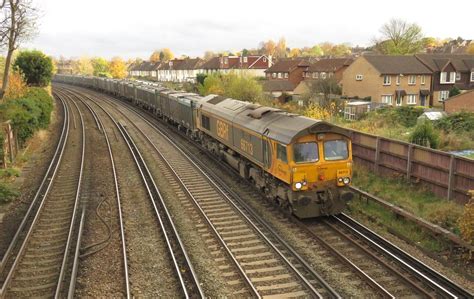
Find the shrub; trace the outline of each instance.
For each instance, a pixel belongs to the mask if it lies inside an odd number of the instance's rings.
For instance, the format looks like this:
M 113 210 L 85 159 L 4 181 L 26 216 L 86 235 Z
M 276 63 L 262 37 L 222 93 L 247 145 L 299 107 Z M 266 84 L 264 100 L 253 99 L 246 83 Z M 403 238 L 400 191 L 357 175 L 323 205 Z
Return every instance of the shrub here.
M 474 132 L 474 113 L 468 112 L 457 112 L 459 113 L 454 113 L 450 115 L 435 122 L 435 127 L 443 130 L 447 132 L 460 132 L 458 133 L 467 132 Z
M 471 199 L 469 203 L 465 205 L 464 211 L 462 216 L 459 218 L 458 223 L 460 230 L 462 238 L 471 244 L 474 244 L 474 199 Z
M 32 51 L 24 51 L 20 52 L 13 65 L 14 69 L 20 71 L 28 85 L 45 86 L 49 84 L 51 80 L 53 68 L 53 64 L 51 58 L 47 56 L 40 51 L 34 50 Z
M 436 132 L 432 125 L 430 121 L 425 120 L 417 124 L 414 130 L 410 136 L 410 142 L 420 145 L 429 147 L 433 148 L 437 148 L 439 144 L 440 137 L 438 132 Z
M 19 194 L 13 190 L 9 186 L 5 184 L 0 182 L 0 204 L 9 202 L 10 201 L 15 197 Z
M 454 86 L 449 90 L 449 97 L 452 97 L 457 95 L 461 93 L 460 89 L 458 87 Z
M 50 122 L 50 117 L 53 107 L 53 101 L 51 96 L 42 88 L 30 88 L 24 97 L 14 100 L 9 101 L 0 108 L 3 113 L 3 118 L 12 120 L 13 129 L 16 130 L 19 144 L 23 145 L 26 140 L 33 135 L 35 131 L 41 128 L 46 128 Z

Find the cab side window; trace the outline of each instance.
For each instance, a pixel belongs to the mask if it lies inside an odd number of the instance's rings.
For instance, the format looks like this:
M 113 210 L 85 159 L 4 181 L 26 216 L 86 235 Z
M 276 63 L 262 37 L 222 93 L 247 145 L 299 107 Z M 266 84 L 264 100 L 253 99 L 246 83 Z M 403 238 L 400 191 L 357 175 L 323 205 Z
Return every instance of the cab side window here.
M 280 145 L 282 144 L 277 143 L 277 159 L 278 159 L 286 163 L 288 163 L 287 156 L 287 151 L 286 146 Z

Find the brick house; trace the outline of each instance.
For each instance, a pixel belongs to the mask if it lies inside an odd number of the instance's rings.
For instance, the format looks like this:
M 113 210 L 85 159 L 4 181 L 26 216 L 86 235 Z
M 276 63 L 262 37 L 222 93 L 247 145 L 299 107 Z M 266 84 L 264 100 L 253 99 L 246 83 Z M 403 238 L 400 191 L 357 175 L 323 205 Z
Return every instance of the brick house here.
M 368 55 L 357 58 L 343 73 L 342 95 L 351 98 L 365 98 L 370 97 L 372 102 L 396 106 L 409 105 L 428 106 L 430 102 L 431 70 L 422 63 L 414 56 L 398 56 Z
M 175 78 L 176 82 L 196 82 L 196 77 L 198 73 L 203 73 L 202 66 L 204 62 L 201 58 L 187 58 L 175 68 L 171 71 L 172 73 L 171 78 Z
M 303 74 L 304 80 L 313 80 L 331 78 L 335 78 L 340 84 L 342 80 L 343 73 L 352 62 L 353 62 L 353 58 L 330 58 L 326 59 L 322 59 L 310 64 Z
M 265 71 L 266 79 L 263 83 L 263 90 L 266 92 L 271 94 L 275 97 L 281 97 L 283 93 L 287 94 L 292 95 L 294 90 L 303 79 L 303 74 L 309 66 L 309 60 L 304 58 L 297 58 L 295 59 L 283 59 L 278 61 L 271 67 Z
M 474 90 L 470 90 L 470 91 L 465 92 L 447 99 L 443 102 L 444 110 L 448 113 L 454 113 L 463 111 L 470 112 L 474 113 Z
M 430 90 L 432 94 L 432 100 L 430 105 L 435 106 L 441 106 L 443 101 L 449 97 L 449 92 L 454 86 L 462 90 L 469 90 L 474 89 L 474 55 L 446 54 L 418 54 L 414 56 L 422 63 L 432 71 L 433 80 L 430 86 Z

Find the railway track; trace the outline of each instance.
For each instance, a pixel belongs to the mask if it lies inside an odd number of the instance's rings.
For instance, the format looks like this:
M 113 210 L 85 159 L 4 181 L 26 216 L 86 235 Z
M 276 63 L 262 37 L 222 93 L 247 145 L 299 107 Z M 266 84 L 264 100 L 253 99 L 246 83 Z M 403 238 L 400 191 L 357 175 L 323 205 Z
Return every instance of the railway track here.
M 113 191 L 117 207 L 116 216 L 118 219 L 118 229 L 113 226 L 109 226 L 109 233 L 112 234 L 112 229 L 117 230 L 119 235 L 120 245 L 119 243 L 123 275 L 123 293 L 126 298 L 131 298 L 128 264 L 124 226 L 121 198 L 119 187 L 117 170 L 115 165 L 114 156 L 108 132 L 104 129 L 104 125 L 102 119 L 90 105 L 79 96 L 73 93 L 60 89 L 60 92 L 66 94 L 70 97 L 82 103 L 90 113 L 99 131 L 103 135 L 106 146 L 106 151 L 108 154 L 108 159 L 110 162 L 110 168 L 113 180 Z M 100 251 L 107 247 L 112 237 L 113 236 L 109 235 L 106 239 L 86 246 L 82 245 L 82 247 L 77 246 L 74 257 L 74 264 L 71 276 L 71 284 L 68 293 L 68 297 L 71 298 L 75 296 L 79 258 L 83 259 Z M 96 211 L 97 213 L 98 210 L 105 201 L 105 199 L 98 204 Z
M 0 293 L 0 297 L 22 297 L 43 296 L 50 297 L 61 295 L 64 276 L 68 266 L 69 251 L 77 240 L 77 225 L 79 221 L 81 183 L 84 159 L 85 137 L 84 124 L 79 109 L 77 122 L 72 113 L 72 103 L 68 102 L 63 96 L 57 94 L 56 97 L 61 101 L 64 111 L 64 124 L 57 150 L 40 187 L 5 256 L 5 263 L 2 262 L 2 287 Z
M 180 284 L 181 295 L 187 298 L 194 297 L 204 297 L 199 281 L 179 235 L 176 229 L 171 216 L 168 211 L 160 192 L 156 185 L 147 165 L 134 141 L 128 132 L 126 127 L 121 124 L 97 102 L 94 102 L 107 116 L 111 122 L 118 130 L 126 143 L 129 150 L 138 169 L 143 183 L 147 191 L 148 196 L 152 205 L 154 214 L 159 225 L 159 230 L 162 234 L 168 250 L 169 256 L 174 268 L 174 272 Z M 93 111 L 98 108 L 93 108 L 89 105 L 84 97 L 81 98 L 80 94 L 75 94 L 76 97 L 82 101 Z M 101 126 L 105 128 L 101 121 Z M 129 215 L 130 218 L 136 216 Z
M 148 139 L 168 171 L 168 177 L 164 169 L 165 176 L 170 180 L 174 177 L 181 189 L 181 194 L 188 199 L 206 221 L 206 225 L 219 241 L 220 245 L 227 250 L 227 256 L 234 262 L 234 269 L 238 269 L 241 276 L 254 296 L 301 296 L 324 297 L 340 297 L 337 293 L 286 243 L 269 227 L 264 225 L 257 220 L 256 216 L 245 212 L 236 201 L 211 179 L 183 152 L 166 136 L 162 134 L 162 139 L 154 142 Z M 146 120 L 140 119 L 144 126 L 150 128 Z M 147 138 L 151 134 L 141 131 L 142 135 Z M 137 124 L 137 119 L 129 119 L 130 123 Z M 239 284 L 238 280 L 231 279 L 232 283 Z M 214 250 L 216 255 L 220 255 L 220 250 Z M 127 112 L 121 110 L 123 117 Z M 137 131 L 141 129 L 136 125 Z

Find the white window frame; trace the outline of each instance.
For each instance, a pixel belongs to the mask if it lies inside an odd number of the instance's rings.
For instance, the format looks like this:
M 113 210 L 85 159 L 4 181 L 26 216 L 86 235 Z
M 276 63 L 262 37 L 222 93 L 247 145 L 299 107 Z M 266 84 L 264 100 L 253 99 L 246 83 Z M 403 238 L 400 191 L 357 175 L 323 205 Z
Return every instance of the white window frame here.
M 450 78 L 449 76 L 450 81 L 447 81 L 448 72 L 441 72 L 440 75 L 440 84 L 451 84 L 455 83 L 455 76 L 456 78 L 455 72 L 450 72 Z
M 408 85 L 416 85 L 416 75 L 410 75 L 408 79 Z
M 393 95 L 391 94 L 385 94 L 387 95 L 382 95 L 381 98 L 381 102 L 385 104 L 392 105 L 393 101 Z M 384 99 L 388 99 L 388 101 L 384 101 Z
M 363 75 L 361 74 L 356 74 L 356 78 L 355 76 L 356 81 L 362 81 L 363 79 Z
M 396 85 L 400 85 L 401 79 L 400 75 L 397 75 L 396 78 Z
M 282 78 L 282 74 L 280 71 L 277 76 L 279 79 Z
M 321 72 L 320 74 L 320 78 L 322 79 L 326 79 L 327 75 L 325 72 Z
M 441 102 L 442 102 L 447 99 L 449 98 L 449 90 L 444 90 L 439 92 L 439 97 L 438 101 Z
M 246 56 L 243 57 L 243 62 L 246 63 L 248 62 L 248 57 Z
M 314 79 L 318 79 L 319 77 L 319 73 L 317 72 L 313 72 L 313 77 Z
M 408 94 L 407 97 L 407 105 L 416 105 L 417 103 L 417 95 L 415 94 Z
M 383 78 L 383 85 L 386 86 L 390 86 L 391 84 L 391 76 L 389 75 L 384 75 Z
M 290 76 L 287 75 L 289 74 L 285 72 L 284 74 L 284 78 L 286 79 Z
M 421 75 L 420 77 L 420 81 L 421 85 L 425 85 L 425 79 L 426 81 L 425 75 Z
M 456 76 L 455 79 L 456 81 L 460 81 L 461 79 L 461 73 L 460 72 L 456 72 Z
M 474 71 L 472 71 L 470 75 L 470 82 L 474 82 Z
M 266 62 L 267 61 L 266 57 L 263 57 L 263 62 Z
M 277 77 L 277 73 L 273 72 L 275 73 L 272 73 L 272 78 L 276 78 Z

